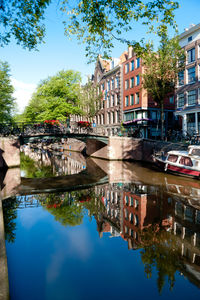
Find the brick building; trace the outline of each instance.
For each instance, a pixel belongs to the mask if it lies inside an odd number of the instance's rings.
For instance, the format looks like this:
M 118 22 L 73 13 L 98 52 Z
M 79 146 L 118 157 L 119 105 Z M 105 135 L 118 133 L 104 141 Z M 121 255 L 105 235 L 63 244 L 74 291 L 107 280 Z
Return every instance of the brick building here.
M 144 71 L 144 67 L 142 65 L 142 60 L 135 55 L 133 49 L 129 47 L 126 59 L 123 63 L 123 123 L 128 129 L 133 131 L 135 126 L 138 125 L 141 127 L 142 136 L 155 138 L 156 136 L 160 136 L 160 109 L 158 105 L 148 95 L 146 90 L 142 86 L 142 75 Z M 174 95 L 168 95 L 164 101 L 165 126 L 166 130 L 171 126 L 173 126 L 173 114 L 175 107 Z

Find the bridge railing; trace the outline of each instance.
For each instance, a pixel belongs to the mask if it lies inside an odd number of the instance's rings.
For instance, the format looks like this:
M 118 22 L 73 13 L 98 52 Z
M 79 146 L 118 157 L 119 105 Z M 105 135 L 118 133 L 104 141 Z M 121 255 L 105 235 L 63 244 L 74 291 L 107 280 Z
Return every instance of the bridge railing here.
M 7 123 L 3 122 L 5 123 L 0 123 L 0 136 L 12 136 L 27 135 L 46 134 L 66 133 L 69 132 L 69 128 L 67 128 L 66 124 L 64 124 L 60 123 L 56 125 L 52 125 L 43 123 L 17 122 L 11 122 Z

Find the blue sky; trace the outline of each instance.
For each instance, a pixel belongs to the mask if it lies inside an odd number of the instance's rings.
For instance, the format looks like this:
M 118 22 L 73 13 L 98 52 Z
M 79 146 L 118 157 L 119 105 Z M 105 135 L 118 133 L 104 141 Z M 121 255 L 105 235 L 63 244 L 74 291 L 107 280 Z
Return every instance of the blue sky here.
M 88 75 L 92 74 L 94 70 L 94 64 L 88 65 L 85 56 L 84 45 L 78 44 L 75 39 L 69 40 L 64 34 L 64 27 L 63 27 L 61 14 L 55 5 L 51 5 L 46 12 L 45 25 L 46 23 L 46 35 L 44 44 L 39 45 L 38 51 L 32 51 L 24 50 L 18 45 L 14 41 L 0 50 L 0 59 L 9 63 L 11 69 L 12 81 L 15 88 L 15 92 L 14 96 L 17 98 L 18 107 L 20 112 L 24 108 L 30 98 L 32 93 L 40 81 L 50 76 L 54 75 L 59 71 L 63 69 L 72 69 L 81 72 L 84 83 Z M 179 32 L 182 33 L 187 26 L 188 28 L 190 24 L 196 24 L 200 23 L 200 0 L 180 0 L 181 7 L 176 11 L 176 20 L 179 27 Z M 138 24 L 136 24 L 135 29 L 126 36 L 131 39 L 139 40 L 143 37 L 147 37 L 145 34 L 145 30 Z M 116 47 L 113 50 L 113 57 L 119 57 L 122 52 L 127 49 L 126 45 L 119 44 L 119 42 L 115 42 Z

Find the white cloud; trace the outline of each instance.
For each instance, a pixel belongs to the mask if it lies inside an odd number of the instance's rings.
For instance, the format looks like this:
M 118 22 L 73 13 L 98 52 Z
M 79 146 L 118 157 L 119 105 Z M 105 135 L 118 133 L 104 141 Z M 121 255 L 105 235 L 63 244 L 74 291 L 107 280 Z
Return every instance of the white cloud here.
M 11 82 L 15 90 L 13 95 L 16 99 L 17 105 L 18 105 L 18 109 L 20 113 L 23 112 L 24 109 L 27 105 L 31 97 L 33 92 L 35 91 L 36 87 L 36 85 L 35 84 L 27 83 L 20 81 L 12 77 Z

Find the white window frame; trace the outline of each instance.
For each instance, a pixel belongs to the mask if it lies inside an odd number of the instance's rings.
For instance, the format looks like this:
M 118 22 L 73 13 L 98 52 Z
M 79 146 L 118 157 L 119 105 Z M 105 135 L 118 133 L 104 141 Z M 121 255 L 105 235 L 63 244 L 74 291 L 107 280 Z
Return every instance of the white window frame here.
M 195 47 L 192 48 L 188 50 L 187 51 L 187 64 L 193 63 L 195 60 Z M 194 55 L 194 60 L 193 58 Z
M 136 68 L 139 68 L 140 66 L 140 58 L 137 58 L 136 61 Z
M 187 106 L 193 106 L 197 104 L 196 95 L 196 89 L 188 91 L 187 90 L 186 97 L 187 101 L 186 99 Z M 190 104 L 189 105 L 188 98 L 190 97 L 188 96 L 190 92 L 195 92 L 195 96 L 195 100 L 194 103 Z M 190 95 L 190 96 L 194 96 L 194 95 Z
M 126 63 L 125 66 L 125 74 L 129 73 L 129 63 Z
M 196 70 L 195 66 L 192 67 L 187 69 L 187 84 L 193 84 L 195 82 L 196 76 Z M 192 69 L 194 68 L 195 72 L 194 80 L 190 82 L 189 81 L 188 71 Z
M 135 79 L 136 78 L 132 77 L 130 79 L 130 88 L 133 88 L 135 83 Z
M 135 104 L 139 104 L 140 98 L 139 92 L 135 94 Z
M 180 108 L 184 107 L 185 103 L 185 100 L 184 93 L 179 93 L 181 94 L 177 94 L 177 108 Z M 183 105 L 179 106 L 179 101 L 180 95 L 183 95 L 183 99 L 184 101 Z
M 137 75 L 136 78 L 136 86 L 140 85 L 140 75 Z M 138 83 L 138 81 L 139 81 L 139 82 Z
M 129 106 L 129 96 L 127 96 L 129 95 L 125 96 L 125 105 L 126 107 Z
M 129 88 L 129 80 L 127 80 L 129 79 L 125 80 L 125 90 L 128 90 Z

